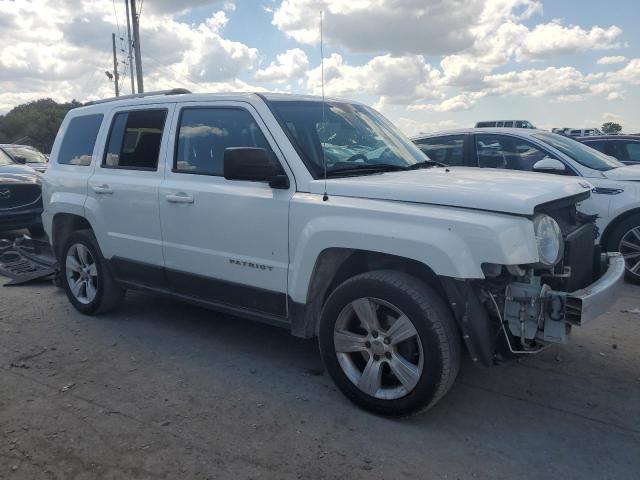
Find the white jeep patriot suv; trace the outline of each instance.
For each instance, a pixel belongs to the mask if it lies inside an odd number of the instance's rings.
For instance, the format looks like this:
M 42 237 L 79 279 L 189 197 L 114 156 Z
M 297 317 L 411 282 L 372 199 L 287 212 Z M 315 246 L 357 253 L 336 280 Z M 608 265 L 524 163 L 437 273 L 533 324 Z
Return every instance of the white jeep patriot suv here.
M 59 259 L 62 282 L 72 305 L 82 313 L 97 314 L 117 306 L 126 289 L 140 289 L 171 296 L 229 313 L 284 326 L 298 337 L 318 337 L 324 364 L 339 388 L 354 402 L 379 414 L 404 415 L 432 406 L 448 391 L 457 376 L 463 344 L 473 360 L 487 366 L 519 354 L 539 351 L 550 343 L 566 343 L 571 327 L 584 324 L 606 310 L 623 280 L 624 262 L 618 253 L 601 254 L 595 243 L 597 232 L 593 219 L 580 214 L 575 205 L 590 195 L 590 184 L 580 180 L 530 173 L 501 173 L 443 166 L 432 161 L 380 114 L 359 103 L 312 97 L 269 94 L 195 94 L 174 90 L 97 102 L 68 112 L 53 146 L 50 169 L 45 173 L 43 223 Z

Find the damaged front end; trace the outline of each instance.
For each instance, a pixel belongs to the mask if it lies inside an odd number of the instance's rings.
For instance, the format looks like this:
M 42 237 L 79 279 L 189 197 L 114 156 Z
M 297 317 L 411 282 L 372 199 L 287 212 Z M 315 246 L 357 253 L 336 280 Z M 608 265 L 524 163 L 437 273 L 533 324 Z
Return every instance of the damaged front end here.
M 463 337 L 474 361 L 487 365 L 513 355 L 536 353 L 553 343 L 567 343 L 572 326 L 584 325 L 606 311 L 616 298 L 616 293 L 623 286 L 625 265 L 619 253 L 602 253 L 596 243 L 598 232 L 593 219 L 578 213 L 574 204 L 549 204 L 537 208 L 534 223 L 540 219 L 548 224 L 535 229 L 538 242 L 544 241 L 542 229 L 557 228 L 560 243 L 540 252 L 540 262 L 532 265 L 483 265 L 485 279 L 469 281 L 448 278 L 443 280 L 443 286 L 451 302 L 451 306 L 461 328 Z

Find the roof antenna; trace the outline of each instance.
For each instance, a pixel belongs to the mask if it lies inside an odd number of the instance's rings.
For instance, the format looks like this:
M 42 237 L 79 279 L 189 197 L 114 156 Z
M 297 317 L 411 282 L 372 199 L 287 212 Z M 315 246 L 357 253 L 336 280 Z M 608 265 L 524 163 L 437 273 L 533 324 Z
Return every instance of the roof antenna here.
M 321 84 L 322 106 L 322 126 L 323 138 L 326 134 L 325 113 L 325 104 L 324 81 L 324 65 L 323 42 L 323 12 L 321 9 L 320 14 L 320 42 L 321 64 Z M 327 201 L 329 198 L 327 192 L 327 169 L 326 158 L 324 148 L 322 145 L 322 139 L 320 140 L 323 160 L 324 178 L 324 188 L 323 201 Z

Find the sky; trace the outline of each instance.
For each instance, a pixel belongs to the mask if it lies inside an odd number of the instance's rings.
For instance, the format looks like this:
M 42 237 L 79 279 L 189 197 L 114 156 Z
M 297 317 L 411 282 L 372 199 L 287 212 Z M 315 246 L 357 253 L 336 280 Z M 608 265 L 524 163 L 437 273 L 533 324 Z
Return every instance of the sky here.
M 146 91 L 183 86 L 195 92 L 268 91 L 321 94 L 320 15 L 323 11 L 324 87 L 327 96 L 358 100 L 377 108 L 409 135 L 458 127 L 469 127 L 481 120 L 524 119 L 541 128 L 564 127 L 596 127 L 607 121 L 619 122 L 627 133 L 640 132 L 640 10 L 636 0 L 600 2 L 589 0 L 229 0 L 138 0 L 141 28 L 142 65 Z M 21 103 L 45 97 L 60 101 L 82 101 L 113 96 L 114 86 L 104 72 L 113 70 L 111 32 L 117 33 L 121 93 L 131 93 L 126 45 L 125 0 L 84 1 L 80 0 L 0 0 L 0 114 Z

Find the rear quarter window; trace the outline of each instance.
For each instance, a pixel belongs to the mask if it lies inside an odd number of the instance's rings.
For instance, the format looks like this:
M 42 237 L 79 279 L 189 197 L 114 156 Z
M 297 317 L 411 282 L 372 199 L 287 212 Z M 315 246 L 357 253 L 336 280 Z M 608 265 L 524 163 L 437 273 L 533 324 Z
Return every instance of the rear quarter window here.
M 65 132 L 58 156 L 57 163 L 72 165 L 87 166 L 91 164 L 92 155 L 97 137 L 103 118 L 103 114 L 94 114 L 74 117 L 69 123 Z

